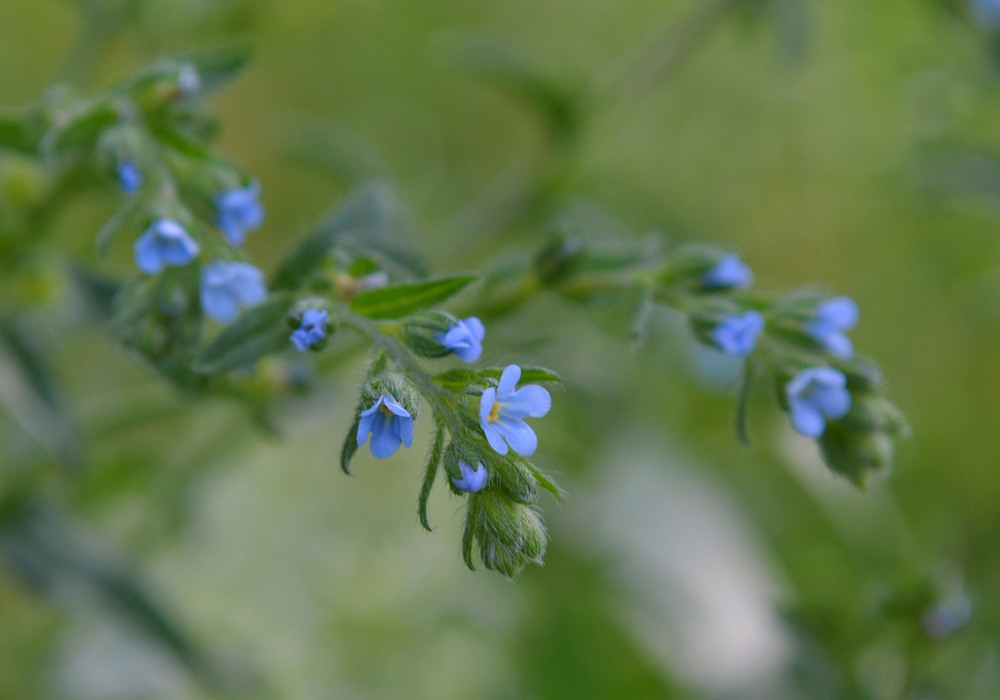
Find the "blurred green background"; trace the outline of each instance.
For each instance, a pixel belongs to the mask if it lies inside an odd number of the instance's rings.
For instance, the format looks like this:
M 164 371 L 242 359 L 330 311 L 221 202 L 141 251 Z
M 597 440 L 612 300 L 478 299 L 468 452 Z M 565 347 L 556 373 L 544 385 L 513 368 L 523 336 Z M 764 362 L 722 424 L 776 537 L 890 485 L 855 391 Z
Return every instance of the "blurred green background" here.
M 241 684 L 237 697 L 326 698 L 1000 698 L 1000 556 L 1000 237 L 1000 87 L 989 27 L 977 26 L 959 4 L 893 0 L 600 1 L 206 0 L 97 1 L 5 0 L 0 5 L 0 105 L 33 101 L 55 80 L 96 91 L 151 57 L 174 51 L 243 41 L 255 50 L 250 70 L 214 100 L 222 121 L 221 147 L 261 180 L 268 220 L 247 246 L 264 267 L 357 182 L 375 176 L 393 182 L 416 221 L 410 242 L 437 272 L 487 268 L 495 257 L 524 255 L 563 221 L 613 245 L 661 231 L 671 243 L 707 239 L 739 250 L 764 290 L 819 284 L 854 297 L 863 309 L 855 345 L 879 361 L 914 429 L 888 479 L 859 494 L 821 468 L 813 443 L 793 434 L 766 396 L 751 406 L 752 448 L 742 449 L 732 431 L 733 382 L 716 358 L 696 352 L 679 318 L 657 313 L 646 345 L 630 352 L 626 309 L 583 310 L 546 296 L 487 330 L 486 361 L 547 364 L 568 378 L 539 431 L 538 465 L 556 474 L 570 498 L 542 501 L 552 543 L 545 564 L 511 583 L 486 572 L 468 573 L 458 555 L 461 509 L 440 484 L 431 500 L 432 535 L 418 527 L 415 505 L 427 435 L 385 463 L 360 455 L 349 479 L 335 466 L 342 435 L 350 424 L 364 360 L 318 379 L 317 390 L 274 411 L 282 437 L 265 436 L 232 404 L 187 402 L 88 324 L 62 323 L 74 299 L 53 271 L 68 257 L 97 265 L 92 236 L 114 208 L 112 191 L 77 198 L 54 216 L 39 274 L 55 291 L 31 313 L 44 318 L 68 411 L 84 438 L 85 460 L 70 476 L 50 464 L 43 484 L 81 550 L 124 557 L 184 632 Z M 142 633 L 84 585 L 34 586 L 0 573 L 0 698 L 182 698 L 215 696 L 163 641 Z M 467 67 L 509 53 L 562 89 L 607 95 L 579 135 L 560 141 L 532 106 Z M 10 466 L 41 458 L 0 423 Z M 538 176 L 545 196 L 522 209 L 517 194 Z

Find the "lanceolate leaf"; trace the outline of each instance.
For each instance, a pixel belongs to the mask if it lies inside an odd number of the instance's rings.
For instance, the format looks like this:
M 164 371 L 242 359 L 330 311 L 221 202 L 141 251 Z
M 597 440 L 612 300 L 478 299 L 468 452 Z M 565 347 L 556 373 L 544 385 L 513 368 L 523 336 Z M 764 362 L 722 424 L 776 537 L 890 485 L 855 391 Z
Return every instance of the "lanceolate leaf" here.
M 345 474 L 350 474 L 349 469 L 349 465 L 352 458 L 359 448 L 357 440 L 357 433 L 359 426 L 360 418 L 356 418 L 348 432 L 342 447 L 340 462 L 341 467 Z
M 434 381 L 445 389 L 456 393 L 460 393 L 478 385 L 482 387 L 498 381 L 504 368 L 489 368 L 478 370 L 456 368 L 433 376 Z M 521 367 L 520 385 L 535 383 L 547 383 L 562 382 L 561 377 L 550 369 L 536 367 Z
M 435 437 L 426 468 L 418 503 L 418 512 L 421 524 L 427 531 L 431 531 L 427 513 L 427 504 L 444 450 L 445 432 L 439 423 L 436 428 Z
M 288 347 L 290 332 L 284 320 L 292 302 L 288 296 L 280 295 L 248 311 L 223 331 L 219 335 L 203 352 L 195 364 L 195 369 L 200 372 L 212 374 L 231 370 Z
M 477 278 L 473 275 L 461 275 L 436 278 L 421 282 L 400 284 L 368 291 L 358 295 L 351 302 L 352 311 L 373 319 L 397 319 L 442 303 L 456 294 Z

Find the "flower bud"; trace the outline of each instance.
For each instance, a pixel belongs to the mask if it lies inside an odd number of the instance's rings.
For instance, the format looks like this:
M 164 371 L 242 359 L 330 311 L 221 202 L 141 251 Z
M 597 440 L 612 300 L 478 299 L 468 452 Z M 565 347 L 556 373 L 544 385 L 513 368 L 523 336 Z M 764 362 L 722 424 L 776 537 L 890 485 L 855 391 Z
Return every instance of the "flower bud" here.
M 498 571 L 509 578 L 515 577 L 528 563 L 540 564 L 547 542 L 546 532 L 537 513 L 532 507 L 509 500 L 504 494 L 487 490 L 470 496 L 466 520 L 465 549 L 466 563 L 471 566 L 471 552 L 473 540 L 477 545 L 481 559 L 487 569 Z
M 388 358 L 381 352 L 373 364 L 368 376 L 361 390 L 361 405 L 367 407 L 375 404 L 382 395 L 389 395 L 401 404 L 415 421 L 418 416 L 420 405 L 420 394 L 405 376 L 398 372 L 385 369 L 388 363 Z
M 451 314 L 441 311 L 429 311 L 408 318 L 403 324 L 401 332 L 401 338 L 405 344 L 419 356 L 431 358 L 439 358 L 451 354 L 452 350 L 444 346 L 440 339 L 446 333 L 457 323 L 457 319 Z
M 679 286 L 686 287 L 695 292 L 725 292 L 730 290 L 749 287 L 753 282 L 753 274 L 749 267 L 733 253 L 729 253 L 718 247 L 709 245 L 692 245 L 681 249 L 667 264 L 660 274 L 659 281 L 663 286 Z

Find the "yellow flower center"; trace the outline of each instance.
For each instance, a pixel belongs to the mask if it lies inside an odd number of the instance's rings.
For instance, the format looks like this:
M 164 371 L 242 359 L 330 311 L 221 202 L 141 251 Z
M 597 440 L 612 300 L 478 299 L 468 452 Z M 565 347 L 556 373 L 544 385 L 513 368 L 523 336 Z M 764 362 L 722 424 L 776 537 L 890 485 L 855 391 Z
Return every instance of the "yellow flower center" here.
M 391 416 L 395 415 L 388 407 L 385 403 L 383 403 L 379 405 L 379 410 L 385 414 L 391 417 Z
M 493 406 L 488 416 L 488 422 L 495 422 L 499 420 L 499 416 L 501 408 L 500 402 L 494 401 Z

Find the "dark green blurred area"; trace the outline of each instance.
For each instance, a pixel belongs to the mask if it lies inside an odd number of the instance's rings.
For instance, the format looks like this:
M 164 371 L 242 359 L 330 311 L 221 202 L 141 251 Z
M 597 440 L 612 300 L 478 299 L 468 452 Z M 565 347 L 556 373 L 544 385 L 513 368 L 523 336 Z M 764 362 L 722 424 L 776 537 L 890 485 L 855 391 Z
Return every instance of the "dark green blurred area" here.
M 857 349 L 879 361 L 914 429 L 890 478 L 862 495 L 822 470 L 813 443 L 793 435 L 767 396 L 755 397 L 750 422 L 754 445 L 744 450 L 732 434 L 733 389 L 693 347 L 679 319 L 657 313 L 647 345 L 630 353 L 626 309 L 579 310 L 547 296 L 487 330 L 486 360 L 551 365 L 568 379 L 539 430 L 538 465 L 558 475 L 570 498 L 543 502 L 552 544 L 545 563 L 514 583 L 463 568 L 458 552 L 460 508 L 439 486 L 431 501 L 432 535 L 419 529 L 414 508 L 427 436 L 387 462 L 359 458 L 350 479 L 335 466 L 342 434 L 349 427 L 363 361 L 318 379 L 315 391 L 272 412 L 284 436 L 269 439 L 232 404 L 186 402 L 92 327 L 61 323 L 72 300 L 54 262 L 69 257 L 97 266 L 93 235 L 114 209 L 112 189 L 75 199 L 54 217 L 49 243 L 52 264 L 29 279 L 43 289 L 31 314 L 44 319 L 66 403 L 83 436 L 85 460 L 71 475 L 49 465 L 43 486 L 76 517 L 75 536 L 99 553 L 123 552 L 181 627 L 244 683 L 236 697 L 397 698 L 1000 698 L 998 643 L 1000 452 L 1000 186 L 992 187 L 1000 144 L 1000 84 L 984 32 L 932 2 L 670 2 L 465 2 L 436 0 L 79 2 L 5 0 L 0 5 L 0 105 L 24 104 L 62 78 L 96 91 L 157 54 L 244 41 L 256 54 L 249 71 L 216 99 L 224 149 L 262 181 L 268 221 L 247 248 L 264 269 L 356 183 L 374 176 L 394 182 L 417 222 L 412 242 L 436 272 L 484 269 L 496 258 L 536 250 L 560 221 L 572 221 L 590 238 L 619 244 L 658 230 L 672 243 L 706 239 L 738 249 L 767 291 L 819 284 L 856 298 L 862 310 Z M 0 698 L 167 698 L 215 696 L 176 656 L 77 587 L 39 595 L 14 576 L 0 576 Z M 603 84 L 613 96 L 570 141 L 562 142 L 531 107 L 458 66 L 461 55 L 483 58 L 500 45 L 567 91 Z M 615 84 L 616 69 L 651 36 L 693 45 L 649 87 Z M 545 200 L 519 217 L 500 194 L 545 171 Z M 934 636 L 935 605 L 969 600 L 970 623 L 951 634 Z M 5 422 L 0 433 L 12 453 L 30 453 Z M 689 18 L 709 23 L 701 41 Z M 128 265 L 124 247 L 111 264 Z

